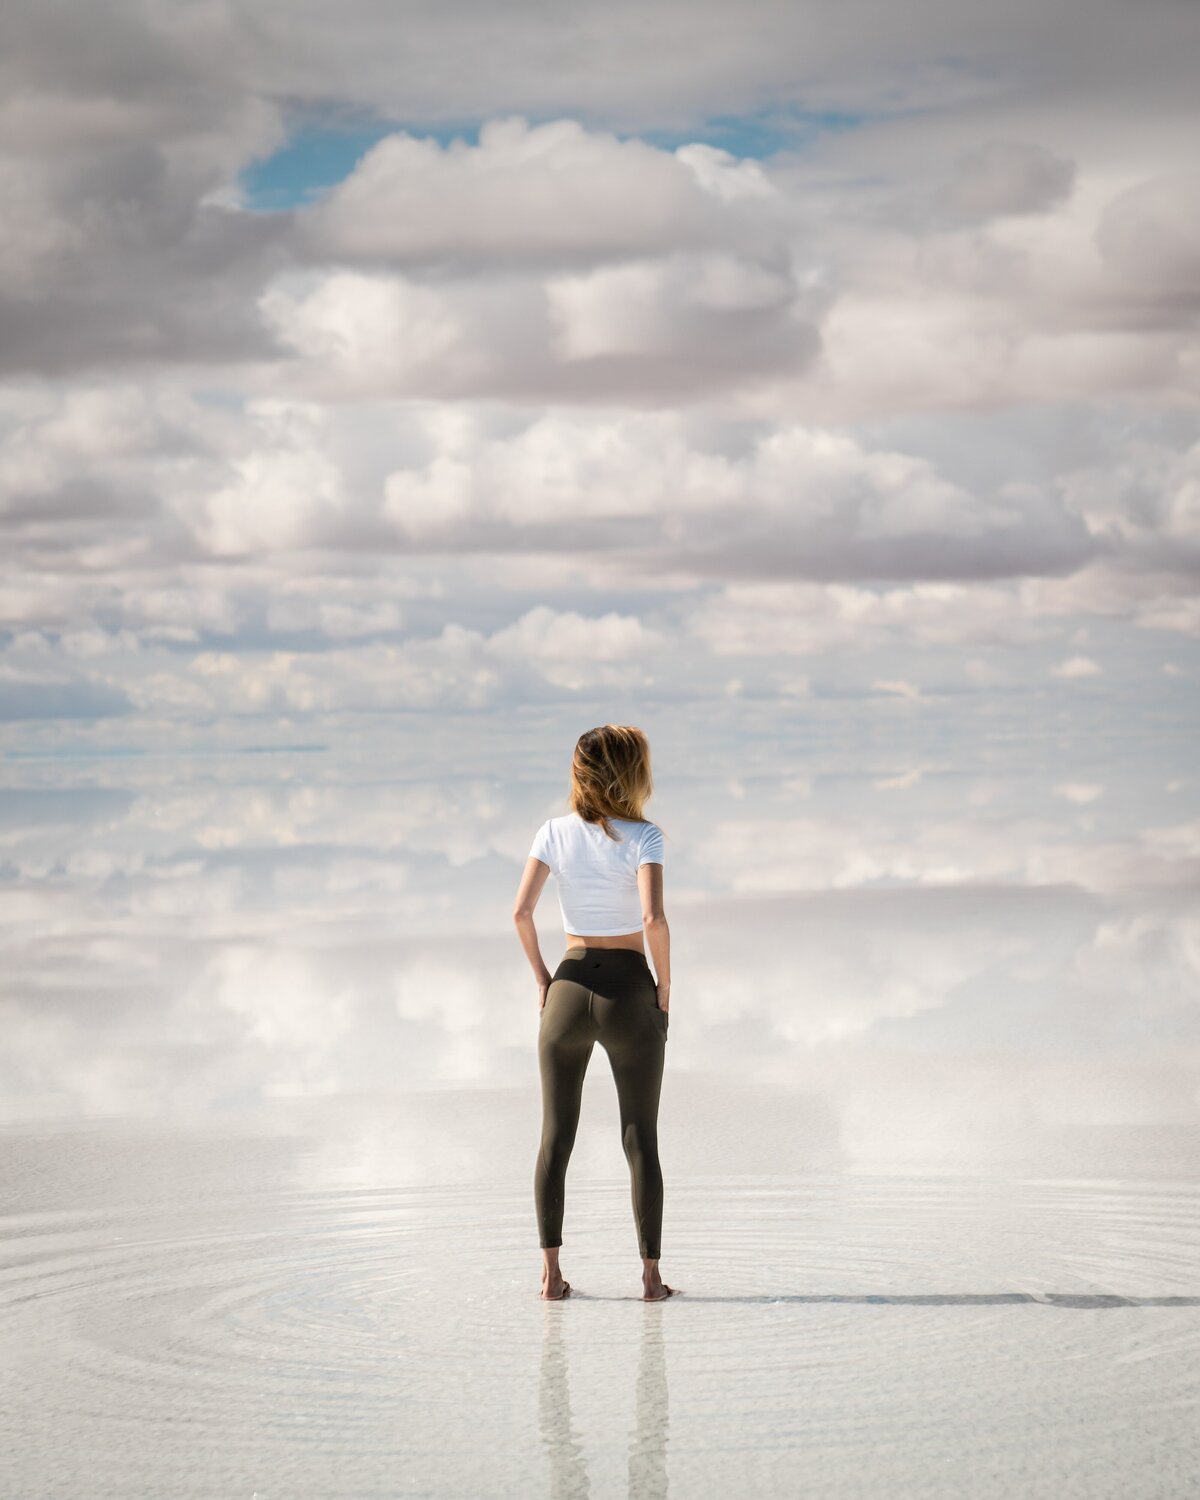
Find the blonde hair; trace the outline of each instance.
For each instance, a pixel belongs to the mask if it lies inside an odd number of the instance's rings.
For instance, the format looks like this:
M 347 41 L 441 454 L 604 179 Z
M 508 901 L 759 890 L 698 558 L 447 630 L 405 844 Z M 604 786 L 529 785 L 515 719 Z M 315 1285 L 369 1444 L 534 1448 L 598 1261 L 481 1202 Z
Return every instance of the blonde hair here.
M 578 738 L 572 758 L 568 807 L 585 821 L 600 824 L 610 838 L 617 840 L 618 836 L 608 820 L 613 817 L 644 821 L 643 806 L 654 794 L 649 743 L 641 730 L 635 726 L 607 724 L 586 731 Z

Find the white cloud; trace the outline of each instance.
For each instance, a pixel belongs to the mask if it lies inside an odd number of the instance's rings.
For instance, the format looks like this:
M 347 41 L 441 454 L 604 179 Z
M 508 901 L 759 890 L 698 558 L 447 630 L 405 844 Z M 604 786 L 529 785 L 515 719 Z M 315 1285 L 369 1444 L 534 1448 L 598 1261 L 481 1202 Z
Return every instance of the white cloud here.
M 0 845 L 16 923 L 3 959 L 12 980 L 0 1098 L 48 1089 L 90 1108 L 427 1078 L 488 1079 L 529 1039 L 495 1001 L 528 997 L 525 979 L 477 951 L 508 919 L 496 871 L 529 847 L 514 796 L 553 805 L 572 740 L 586 722 L 643 721 L 655 745 L 680 930 L 730 932 L 698 965 L 697 1015 L 757 1017 L 740 1042 L 794 1086 L 810 1047 L 872 1085 L 872 1028 L 899 1021 L 982 1052 L 1025 1035 L 1039 984 L 1069 1044 L 1148 1019 L 1195 987 L 1195 931 L 1178 913 L 1200 881 L 1200 838 L 1188 772 L 1200 613 L 1200 371 L 1194 6 L 1011 5 L 1000 23 L 935 0 L 889 9 L 689 5 L 641 6 L 574 7 L 553 24 L 522 0 L 490 16 L 426 7 L 405 18 L 371 3 L 184 7 L 161 0 L 87 7 L 14 0 L 0 67 L 0 708 L 10 792 L 0 800 Z M 320 121 L 400 121 L 319 204 L 269 212 L 238 184 L 241 169 L 284 144 L 282 100 Z M 1184 1046 L 1152 1077 L 1195 1091 Z M 758 162 L 712 144 L 752 133 L 773 150 Z M 693 1056 L 729 1065 L 731 1028 L 721 1027 Z M 394 951 L 430 933 L 462 962 Z M 992 1020 L 1017 996 L 1015 1033 Z M 439 140 L 451 120 L 480 139 Z
M 1095 801 L 1103 794 L 1104 788 L 1098 785 L 1085 783 L 1060 783 L 1053 787 L 1055 794 L 1073 803 L 1084 804 Z
M 1102 668 L 1093 659 L 1081 656 L 1074 656 L 1054 665 L 1049 669 L 1052 676 L 1068 679 L 1101 675 Z
M 894 776 L 873 779 L 872 785 L 876 788 L 882 790 L 907 790 L 916 785 L 921 779 L 924 773 L 924 767 L 915 767 Z
M 586 617 L 575 611 L 558 611 L 539 605 L 525 612 L 518 620 L 492 634 L 485 645 L 488 653 L 503 659 L 536 663 L 623 660 L 648 655 L 663 648 L 664 642 L 659 633 L 646 627 L 639 619 L 612 612 L 598 618 Z
M 318 203 L 296 215 L 296 236 L 303 253 L 315 259 L 466 270 L 505 263 L 581 266 L 752 241 L 771 226 L 768 214 L 782 205 L 762 166 L 697 143 L 673 153 L 634 138 L 621 140 L 608 131 L 589 130 L 570 116 L 532 126 L 522 115 L 486 119 L 475 146 L 461 139 L 446 144 L 404 132 L 384 137 L 360 158 L 353 171 Z
M 1200 877 L 1200 837 L 1197 823 L 1171 825 L 1122 839 L 1082 839 L 1055 821 L 1025 816 L 951 814 L 948 809 L 940 819 L 919 818 L 911 825 L 868 815 L 788 817 L 728 816 L 715 820 L 694 837 L 691 858 L 699 868 L 733 894 L 762 894 L 904 885 L 920 887 L 970 885 L 1070 885 L 1090 892 L 1111 893 L 1140 887 L 1185 890 Z M 1083 786 L 1081 798 L 1056 788 L 1072 802 L 1091 802 L 1103 789 Z M 973 798 L 977 806 L 991 799 Z
M 879 591 L 849 586 L 802 583 L 727 584 L 712 601 L 688 615 L 687 628 L 716 654 L 815 654 L 831 651 L 862 652 L 900 639 L 928 647 L 983 642 L 1031 645 L 1055 635 L 1054 623 L 1039 618 L 1035 610 L 1021 609 L 1016 591 L 995 585 L 922 584 Z
M 260 311 L 277 336 L 306 360 L 324 389 L 314 393 L 332 397 L 336 383 L 363 396 L 377 393 L 453 395 L 476 374 L 491 374 L 505 333 L 503 316 L 488 315 L 477 297 L 421 286 L 397 276 L 345 270 L 332 272 L 322 278 L 279 279 L 259 298 Z

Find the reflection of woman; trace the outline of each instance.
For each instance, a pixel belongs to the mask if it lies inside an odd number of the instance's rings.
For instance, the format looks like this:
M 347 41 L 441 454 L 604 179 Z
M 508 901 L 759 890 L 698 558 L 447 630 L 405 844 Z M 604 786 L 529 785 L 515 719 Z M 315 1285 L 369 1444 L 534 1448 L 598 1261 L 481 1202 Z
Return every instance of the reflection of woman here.
M 566 1170 L 576 1135 L 584 1076 L 597 1039 L 608 1053 L 618 1093 L 623 1146 L 630 1168 L 634 1217 L 643 1265 L 643 1299 L 663 1300 L 677 1291 L 661 1281 L 658 1267 L 663 1203 L 663 1184 L 657 1145 L 657 1118 L 669 1020 L 669 934 L 662 898 L 663 840 L 661 829 L 641 816 L 653 789 L 649 745 L 639 728 L 609 724 L 585 732 L 577 742 L 572 760 L 567 814 L 548 819 L 537 831 L 516 899 L 513 921 L 539 982 L 539 1064 L 542 1084 L 543 1126 L 534 1184 L 540 1243 L 544 1254 L 542 1297 L 553 1301 L 571 1292 L 559 1269 Z M 533 912 L 549 873 L 554 872 L 565 933 L 571 940 L 553 976 L 542 960 Z M 658 981 L 650 969 L 642 942 L 645 929 Z

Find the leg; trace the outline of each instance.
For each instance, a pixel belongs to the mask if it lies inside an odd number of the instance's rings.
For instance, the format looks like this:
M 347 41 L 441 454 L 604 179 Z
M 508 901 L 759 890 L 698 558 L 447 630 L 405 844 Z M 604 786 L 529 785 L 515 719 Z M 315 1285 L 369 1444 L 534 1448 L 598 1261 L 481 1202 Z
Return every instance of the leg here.
M 559 1264 L 559 1247 L 544 1247 L 543 1252 L 543 1268 L 541 1286 L 541 1295 L 544 1300 L 560 1300 L 571 1292 L 570 1284 L 562 1276 Z
M 553 980 L 539 1023 L 538 1047 L 543 1106 L 542 1137 L 534 1175 L 534 1191 L 541 1248 L 556 1250 L 562 1243 L 566 1171 L 577 1131 L 583 1083 L 594 1042 L 594 1032 L 589 1009 L 589 990 L 571 980 Z M 558 1277 L 556 1253 L 550 1280 Z
M 639 1009 L 634 1013 L 638 1024 L 627 1030 L 624 1026 L 606 1042 L 618 1094 L 623 1148 L 630 1168 L 632 1205 L 640 1253 L 644 1260 L 656 1263 L 646 1274 L 657 1280 L 657 1261 L 660 1255 L 663 1206 L 663 1179 L 658 1151 L 657 1120 L 665 1057 L 665 1035 L 649 1013 Z

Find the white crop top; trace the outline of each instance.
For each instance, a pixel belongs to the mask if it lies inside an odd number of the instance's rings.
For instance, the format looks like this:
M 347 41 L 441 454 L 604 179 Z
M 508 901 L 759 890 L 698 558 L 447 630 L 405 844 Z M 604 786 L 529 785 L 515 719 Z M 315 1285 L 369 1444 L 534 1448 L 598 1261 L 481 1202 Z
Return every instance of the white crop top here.
M 636 871 L 644 863 L 663 863 L 663 835 L 654 822 L 609 818 L 621 842 L 611 839 L 600 824 L 588 823 L 574 812 L 546 820 L 536 832 L 529 854 L 549 866 L 555 878 L 565 934 L 573 936 L 615 936 L 640 931 L 644 925 Z

